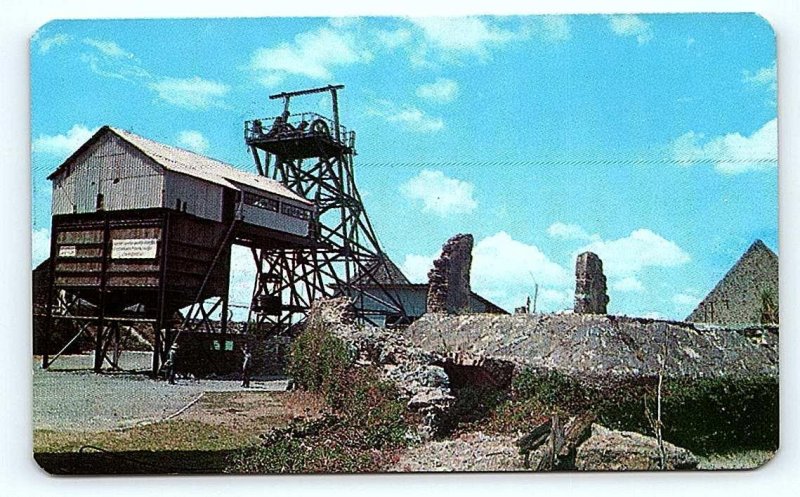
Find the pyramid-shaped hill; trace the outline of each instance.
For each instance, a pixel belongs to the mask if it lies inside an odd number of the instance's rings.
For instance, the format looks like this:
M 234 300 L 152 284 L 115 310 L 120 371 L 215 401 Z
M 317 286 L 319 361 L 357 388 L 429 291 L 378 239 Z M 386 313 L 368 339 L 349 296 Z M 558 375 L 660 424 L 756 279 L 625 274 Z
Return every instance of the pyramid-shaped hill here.
M 760 240 L 756 240 L 714 288 L 685 320 L 692 322 L 697 322 L 728 326 L 739 326 L 761 323 L 764 309 L 764 299 L 766 295 L 777 307 L 779 282 L 779 269 L 778 256 Z

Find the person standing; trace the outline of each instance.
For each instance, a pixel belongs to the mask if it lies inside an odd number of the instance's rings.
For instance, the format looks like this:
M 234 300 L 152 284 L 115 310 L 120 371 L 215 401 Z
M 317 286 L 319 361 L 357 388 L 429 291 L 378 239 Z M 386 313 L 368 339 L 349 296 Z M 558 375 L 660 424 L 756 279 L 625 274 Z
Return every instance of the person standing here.
M 243 346 L 242 382 L 242 387 L 249 388 L 250 386 L 250 379 L 252 363 L 252 357 L 247 342 Z
M 175 384 L 176 374 L 176 365 L 177 361 L 178 345 L 177 343 L 173 343 L 169 350 L 167 359 L 166 363 L 167 369 L 167 376 L 169 384 Z

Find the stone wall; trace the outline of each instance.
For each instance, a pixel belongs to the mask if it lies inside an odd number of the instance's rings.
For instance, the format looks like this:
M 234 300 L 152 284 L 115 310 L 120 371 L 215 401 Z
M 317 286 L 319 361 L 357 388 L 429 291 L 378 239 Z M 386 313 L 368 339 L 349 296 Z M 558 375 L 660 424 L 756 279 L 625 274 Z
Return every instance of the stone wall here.
M 518 370 L 529 368 L 544 371 L 557 371 L 589 383 L 605 384 L 614 377 L 623 380 L 657 376 L 662 367 L 658 357 L 666 355 L 663 371 L 667 378 L 778 377 L 778 330 L 774 327 L 759 327 L 737 330 L 717 328 L 709 329 L 690 323 L 590 314 L 526 314 L 500 315 L 478 314 L 459 316 L 429 314 L 423 316 L 402 332 L 406 340 L 427 352 L 452 357 L 456 364 L 477 364 L 489 359 L 514 363 Z
M 606 314 L 609 300 L 607 293 L 606 278 L 603 272 L 602 260 L 595 254 L 591 252 L 584 252 L 577 256 L 575 273 L 576 281 L 574 312 L 578 314 Z
M 457 313 L 468 309 L 470 305 L 470 271 L 472 259 L 473 236 L 469 234 L 459 234 L 449 239 L 443 246 L 441 256 L 434 261 L 433 267 L 428 274 L 429 282 L 426 309 L 427 313 Z

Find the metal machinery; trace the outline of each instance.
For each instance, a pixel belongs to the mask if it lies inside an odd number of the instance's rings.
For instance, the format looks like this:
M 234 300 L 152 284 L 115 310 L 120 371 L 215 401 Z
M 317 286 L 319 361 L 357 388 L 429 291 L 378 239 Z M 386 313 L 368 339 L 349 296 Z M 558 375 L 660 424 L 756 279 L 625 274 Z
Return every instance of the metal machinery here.
M 314 300 L 325 296 L 344 295 L 353 298 L 357 318 L 373 323 L 381 315 L 405 316 L 402 304 L 393 291 L 384 289 L 385 275 L 392 272 L 391 264 L 383 252 L 367 215 L 354 178 L 355 133 L 346 129 L 339 121 L 338 92 L 344 85 L 330 85 L 325 87 L 275 94 L 269 98 L 283 100 L 283 113 L 276 117 L 252 120 L 245 123 L 245 140 L 251 151 L 259 174 L 278 180 L 297 194 L 313 202 L 317 209 L 311 227 L 317 246 L 305 248 L 253 248 L 252 252 L 257 268 L 251 311 L 251 321 L 258 330 L 285 333 L 304 317 Z M 313 113 L 290 114 L 290 103 L 293 97 L 330 92 L 332 104 L 332 119 Z M 367 301 L 381 305 L 364 306 Z

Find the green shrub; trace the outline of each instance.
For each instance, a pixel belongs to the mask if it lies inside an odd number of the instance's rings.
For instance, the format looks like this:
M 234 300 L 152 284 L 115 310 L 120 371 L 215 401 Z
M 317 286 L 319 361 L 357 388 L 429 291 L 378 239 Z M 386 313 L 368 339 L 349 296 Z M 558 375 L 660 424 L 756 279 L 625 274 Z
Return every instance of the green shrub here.
M 699 454 L 705 454 L 747 449 L 777 450 L 779 436 L 779 392 L 777 379 L 766 377 L 731 377 L 672 380 L 665 380 L 662 389 L 662 418 L 664 439 Z M 646 410 L 655 415 L 657 399 L 657 378 L 627 378 L 601 388 L 581 384 L 578 380 L 556 372 L 540 372 L 528 369 L 519 374 L 513 382 L 513 401 L 496 412 L 496 416 L 505 415 L 511 417 L 504 427 L 523 425 L 526 416 L 536 417 L 536 412 L 543 414 L 555 411 L 572 415 L 584 410 L 592 410 L 598 417 L 598 422 L 612 429 L 633 431 L 653 435 L 651 422 L 647 419 Z
M 295 429 L 284 432 L 278 431 L 266 436 L 263 444 L 259 447 L 241 452 L 232 463 L 231 472 L 265 473 L 362 472 L 379 470 L 385 454 L 403 445 L 408 427 L 405 418 L 405 403 L 398 400 L 399 395 L 394 384 L 381 380 L 378 370 L 373 367 L 360 367 L 354 364 L 347 344 L 332 334 L 321 322 L 311 321 L 293 343 L 288 370 L 298 387 L 321 394 L 333 413 L 334 423 L 326 422 L 310 430 Z
M 588 407 L 591 397 L 591 392 L 576 379 L 556 371 L 541 371 L 526 369 L 514 378 L 512 385 L 513 398 L 520 400 L 532 399 L 549 408 L 558 408 L 570 412 L 579 411 Z
M 306 390 L 323 393 L 327 399 L 333 392 L 338 382 L 351 365 L 351 358 L 346 344 L 330 332 L 323 323 L 317 321 L 309 323 L 292 344 L 289 362 L 287 370 L 294 380 L 297 386 Z

